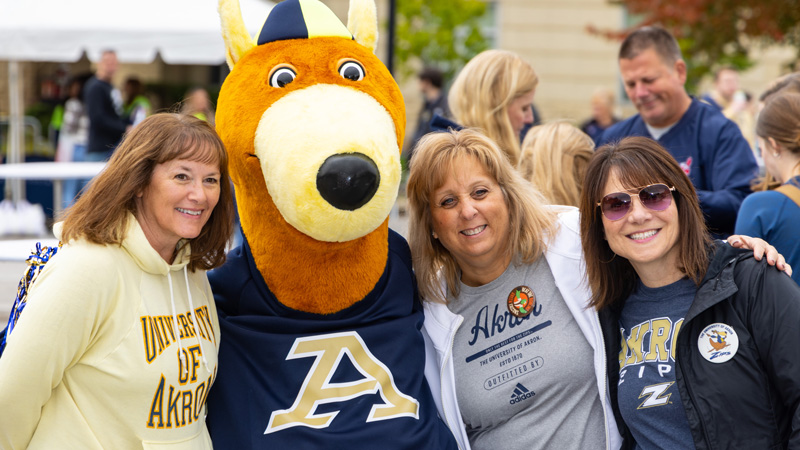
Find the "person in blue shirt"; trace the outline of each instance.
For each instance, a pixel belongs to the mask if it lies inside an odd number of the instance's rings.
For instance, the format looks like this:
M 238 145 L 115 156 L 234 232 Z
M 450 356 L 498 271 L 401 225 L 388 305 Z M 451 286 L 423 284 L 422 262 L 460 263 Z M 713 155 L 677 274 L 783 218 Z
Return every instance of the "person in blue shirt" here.
M 777 94 L 767 102 L 759 117 L 756 129 L 756 134 L 768 174 L 775 178 L 782 186 L 777 189 L 754 193 L 745 199 L 739 212 L 736 225 L 736 232 L 766 239 L 783 254 L 791 265 L 796 266 L 800 265 L 800 206 L 790 195 L 800 199 L 800 93 L 786 92 Z M 800 274 L 794 274 L 792 278 L 800 285 Z
M 715 108 L 689 95 L 685 89 L 687 69 L 676 40 L 668 31 L 658 27 L 643 27 L 630 34 L 622 44 L 619 54 L 619 65 L 626 92 L 637 110 L 638 114 L 607 129 L 598 143 L 600 145 L 630 136 L 642 136 L 652 138 L 668 150 L 689 177 L 697 191 L 706 223 L 715 237 L 725 237 L 733 232 L 737 213 L 742 201 L 750 192 L 750 181 L 757 175 L 758 167 L 748 144 L 736 124 L 727 119 Z

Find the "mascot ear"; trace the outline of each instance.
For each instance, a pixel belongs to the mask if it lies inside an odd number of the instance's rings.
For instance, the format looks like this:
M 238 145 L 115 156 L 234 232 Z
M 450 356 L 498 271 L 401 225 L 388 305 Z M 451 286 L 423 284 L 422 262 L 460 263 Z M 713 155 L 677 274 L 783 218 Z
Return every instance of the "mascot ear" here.
M 378 25 L 375 0 L 350 0 L 350 5 L 348 15 L 348 29 L 358 43 L 368 48 L 374 53 L 377 45 L 378 35 Z
M 218 6 L 222 27 L 222 33 L 226 48 L 226 58 L 229 68 L 232 69 L 237 62 L 244 54 L 255 46 L 254 39 L 250 35 L 244 23 L 240 9 L 239 0 L 219 0 Z

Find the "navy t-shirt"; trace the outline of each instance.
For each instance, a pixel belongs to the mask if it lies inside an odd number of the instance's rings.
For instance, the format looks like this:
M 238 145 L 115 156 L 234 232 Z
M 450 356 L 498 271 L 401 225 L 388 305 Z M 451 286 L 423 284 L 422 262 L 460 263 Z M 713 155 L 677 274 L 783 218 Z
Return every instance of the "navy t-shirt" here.
M 620 411 L 637 444 L 638 449 L 693 449 L 694 444 L 686 416 L 675 381 L 675 342 L 686 314 L 694 299 L 697 287 L 690 279 L 684 278 L 674 283 L 658 288 L 649 288 L 639 282 L 633 293 L 627 300 L 621 314 L 619 324 L 622 335 L 622 348 L 619 355 L 620 367 L 620 377 L 618 387 L 618 402 Z

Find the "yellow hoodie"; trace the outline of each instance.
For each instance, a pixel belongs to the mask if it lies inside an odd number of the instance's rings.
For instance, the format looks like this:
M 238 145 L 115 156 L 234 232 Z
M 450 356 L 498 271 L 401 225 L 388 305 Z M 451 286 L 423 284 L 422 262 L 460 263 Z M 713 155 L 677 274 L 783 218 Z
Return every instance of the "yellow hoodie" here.
M 131 214 L 125 240 L 121 246 L 100 246 L 81 240 L 64 245 L 48 263 L 30 291 L 28 303 L 7 342 L 7 347 L 0 361 L 0 448 L 5 449 L 143 449 L 211 449 L 211 443 L 205 424 L 205 400 L 216 373 L 219 332 L 216 310 L 205 271 L 186 271 L 189 252 L 188 245 L 176 258 L 174 264 L 168 265 L 150 245 L 136 219 Z

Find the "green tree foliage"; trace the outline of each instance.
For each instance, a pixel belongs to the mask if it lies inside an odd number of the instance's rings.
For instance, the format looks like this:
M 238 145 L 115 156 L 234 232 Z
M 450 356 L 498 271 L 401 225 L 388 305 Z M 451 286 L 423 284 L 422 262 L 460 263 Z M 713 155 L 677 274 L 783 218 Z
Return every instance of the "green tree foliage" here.
M 490 46 L 481 27 L 487 12 L 487 4 L 480 0 L 397 0 L 397 20 L 395 52 L 400 78 L 406 78 L 414 74 L 420 67 L 428 65 L 437 67 L 444 72 L 446 80 L 452 80 L 458 70 L 471 58 Z
M 795 0 L 609 0 L 613 3 L 624 5 L 630 13 L 642 18 L 640 25 L 658 24 L 670 30 L 678 40 L 689 68 L 687 87 L 691 89 L 704 76 L 717 67 L 728 65 L 740 69 L 751 67 L 750 51 L 761 46 L 776 43 L 796 47 L 800 59 L 800 4 Z M 622 38 L 631 30 L 600 30 L 590 26 L 590 31 L 613 38 Z

